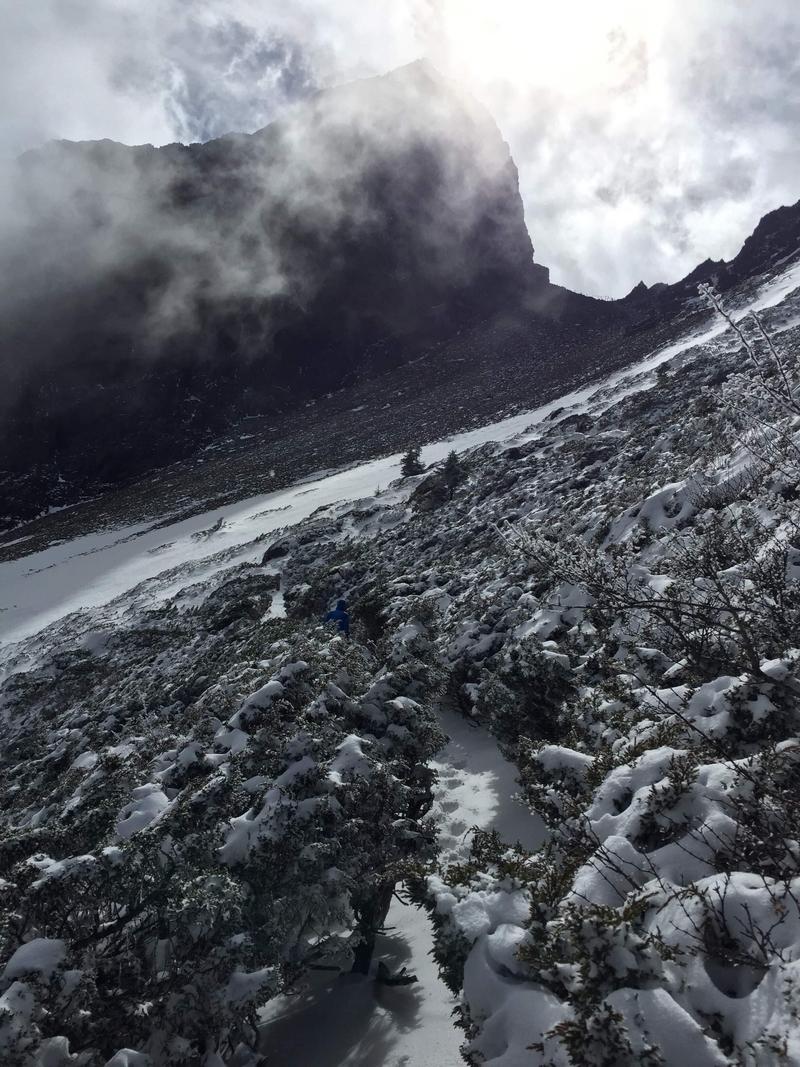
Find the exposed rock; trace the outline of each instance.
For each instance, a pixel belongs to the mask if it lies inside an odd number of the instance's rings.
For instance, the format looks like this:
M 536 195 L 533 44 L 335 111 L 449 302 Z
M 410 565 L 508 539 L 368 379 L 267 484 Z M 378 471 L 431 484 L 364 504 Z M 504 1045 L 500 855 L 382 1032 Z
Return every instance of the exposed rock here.
M 259 490 L 273 467 L 283 483 L 320 466 L 318 452 L 330 466 L 397 449 L 406 435 L 381 416 L 383 383 L 420 442 L 433 439 L 432 420 L 452 433 L 478 418 L 487 421 L 519 401 L 539 403 L 573 380 L 584 382 L 683 332 L 687 318 L 701 316 L 696 284 L 710 280 L 724 291 L 799 254 L 800 204 L 767 214 L 730 264 L 708 260 L 675 285 L 639 285 L 622 301 L 598 301 L 550 284 L 547 269 L 533 262 L 513 159 L 490 115 L 424 62 L 318 95 L 255 135 L 232 134 L 204 144 L 126 147 L 109 141 L 51 144 L 19 160 L 20 222 L 0 239 L 0 374 L 0 529 L 135 482 L 145 474 L 187 459 L 203 486 L 222 475 L 201 469 L 221 457 L 226 485 L 233 469 L 226 454 L 246 439 L 267 452 L 262 470 L 245 461 L 236 477 Z M 262 416 L 258 434 L 241 419 Z M 317 406 L 310 422 L 304 405 L 312 398 Z
M 319 94 L 253 135 L 232 134 L 204 144 L 128 147 L 110 142 L 54 142 L 19 159 L 20 226 L 5 245 L 0 265 L 7 280 L 0 295 L 0 362 L 5 384 L 0 406 L 0 452 L 13 481 L 0 512 L 35 513 L 51 502 L 55 485 L 71 486 L 71 499 L 173 461 L 224 430 L 241 415 L 278 411 L 409 359 L 425 347 L 546 283 L 546 273 L 535 269 L 513 160 L 489 113 L 424 62 Z
M 415 489 L 410 498 L 412 506 L 417 510 L 422 512 L 435 510 L 443 505 L 450 497 L 450 493 L 441 473 L 437 472 L 424 479 Z
M 274 560 L 288 555 L 290 550 L 290 546 L 288 542 L 279 540 L 269 547 L 264 553 L 262 557 L 262 566 Z

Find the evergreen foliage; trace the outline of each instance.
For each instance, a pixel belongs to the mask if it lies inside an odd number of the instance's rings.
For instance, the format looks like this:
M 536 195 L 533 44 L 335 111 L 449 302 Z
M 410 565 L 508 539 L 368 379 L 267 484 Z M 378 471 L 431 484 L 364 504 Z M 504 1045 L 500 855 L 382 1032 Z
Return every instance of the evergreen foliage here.
M 437 930 L 437 957 L 452 986 L 463 989 L 471 1063 L 490 1062 L 498 1025 L 543 1067 L 677 1064 L 690 1048 L 693 1063 L 732 1065 L 793 1062 L 788 1051 L 797 1034 L 797 1001 L 789 992 L 800 947 L 800 852 L 795 843 L 800 807 L 797 736 L 800 732 L 800 521 L 794 488 L 800 478 L 800 452 L 796 444 L 797 364 L 755 317 L 752 335 L 736 330 L 750 364 L 728 352 L 724 384 L 710 382 L 700 365 L 682 371 L 679 399 L 634 400 L 610 420 L 626 443 L 613 475 L 573 498 L 570 512 L 557 508 L 540 475 L 535 523 L 514 518 L 496 526 L 509 571 L 527 591 L 497 619 L 487 612 L 460 647 L 452 646 L 463 703 L 489 724 L 516 759 L 525 796 L 550 830 L 547 843 L 531 855 L 488 834 L 475 839 L 470 861 L 444 870 L 428 882 Z M 489 971 L 475 980 L 482 957 L 508 968 L 512 943 L 515 973 L 531 990 L 524 1017 L 519 997 L 513 1021 Z M 583 468 L 586 443 L 575 437 L 547 450 Z M 656 488 L 635 481 L 647 453 L 663 452 Z M 531 918 L 508 929 L 489 910 L 507 915 L 523 901 Z M 695 395 L 697 420 L 682 434 L 677 410 Z M 757 1011 L 769 1022 L 750 1024 Z
M 401 461 L 401 472 L 403 477 L 412 477 L 423 473 L 425 469 L 420 457 L 421 451 L 421 447 L 417 445 L 413 445 L 408 448 Z
M 23 969 L 5 986 L 0 1031 L 3 1064 L 37 1064 L 55 1042 L 67 1042 L 82 1064 L 102 1064 L 120 1048 L 142 1049 L 157 1065 L 196 1062 L 213 1050 L 225 1062 L 257 1058 L 257 1007 L 294 983 L 311 962 L 338 960 L 343 967 L 368 931 L 362 923 L 373 899 L 433 853 L 433 836 L 421 823 L 430 802 L 430 778 L 417 773 L 442 742 L 431 712 L 406 694 L 420 690 L 424 667 L 409 650 L 399 649 L 385 670 L 362 648 L 311 626 L 262 621 L 250 604 L 260 576 L 248 566 L 206 596 L 200 608 L 184 614 L 171 607 L 139 616 L 133 626 L 110 632 L 102 652 L 51 655 L 39 668 L 14 676 L 6 693 L 16 710 L 0 759 L 4 830 L 0 844 L 0 885 L 4 898 L 0 956 L 13 964 L 21 945 L 57 946 L 58 963 L 43 973 Z
M 444 483 L 448 491 L 451 499 L 456 488 L 466 480 L 467 474 L 456 452 L 452 450 L 446 458 L 442 472 Z

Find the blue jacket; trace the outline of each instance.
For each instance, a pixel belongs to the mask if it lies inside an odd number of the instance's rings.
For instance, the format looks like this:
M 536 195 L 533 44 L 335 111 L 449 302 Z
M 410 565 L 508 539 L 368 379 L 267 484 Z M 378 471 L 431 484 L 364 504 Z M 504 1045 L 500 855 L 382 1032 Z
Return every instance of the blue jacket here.
M 350 618 L 347 610 L 347 605 L 345 600 L 339 600 L 335 609 L 328 612 L 324 618 L 324 622 L 336 621 L 340 632 L 342 632 L 349 637 L 349 630 Z

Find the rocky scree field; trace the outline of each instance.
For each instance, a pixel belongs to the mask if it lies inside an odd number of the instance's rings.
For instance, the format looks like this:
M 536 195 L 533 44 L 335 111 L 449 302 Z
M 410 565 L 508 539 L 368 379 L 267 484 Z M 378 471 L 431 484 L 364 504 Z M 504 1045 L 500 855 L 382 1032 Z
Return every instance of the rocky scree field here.
M 9 1064 L 245 1064 L 258 1058 L 258 1006 L 295 983 L 309 965 L 347 965 L 387 884 L 404 881 L 434 922 L 437 962 L 459 1000 L 466 1061 L 477 1065 L 766 1064 L 800 1062 L 797 991 L 800 950 L 797 739 L 800 590 L 797 293 L 743 326 L 750 353 L 730 330 L 639 377 L 599 392 L 583 410 L 562 412 L 510 445 L 487 444 L 465 455 L 447 486 L 438 469 L 408 480 L 400 504 L 394 492 L 320 512 L 302 525 L 264 540 L 264 557 L 187 586 L 155 608 L 75 614 L 6 651 L 2 702 L 0 882 L 0 1052 Z M 546 844 L 533 854 L 491 832 L 475 833 L 467 861 L 438 864 L 428 763 L 441 744 L 438 704 L 487 725 L 519 769 L 520 790 L 550 829 Z M 321 613 L 341 594 L 353 603 L 353 642 L 320 626 Z M 272 610 L 279 589 L 286 617 Z

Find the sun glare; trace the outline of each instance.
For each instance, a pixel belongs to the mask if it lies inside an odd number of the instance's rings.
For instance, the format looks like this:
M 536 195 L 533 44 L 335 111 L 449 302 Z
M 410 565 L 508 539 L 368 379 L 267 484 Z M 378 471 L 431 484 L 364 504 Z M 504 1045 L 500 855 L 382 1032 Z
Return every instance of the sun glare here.
M 503 82 L 521 87 L 544 86 L 562 96 L 577 96 L 613 86 L 620 77 L 620 58 L 626 51 L 655 43 L 664 10 L 661 6 L 626 0 L 611 0 L 602 3 L 589 0 L 563 0 L 559 3 L 530 0 L 497 0 L 490 6 L 480 0 L 444 0 L 438 27 L 442 54 L 437 58 L 454 72 L 481 84 Z

